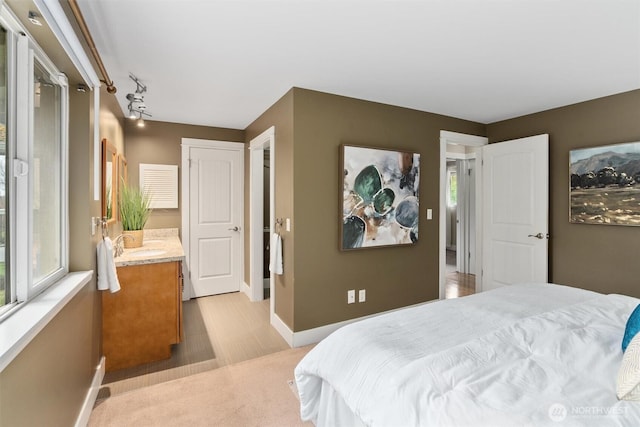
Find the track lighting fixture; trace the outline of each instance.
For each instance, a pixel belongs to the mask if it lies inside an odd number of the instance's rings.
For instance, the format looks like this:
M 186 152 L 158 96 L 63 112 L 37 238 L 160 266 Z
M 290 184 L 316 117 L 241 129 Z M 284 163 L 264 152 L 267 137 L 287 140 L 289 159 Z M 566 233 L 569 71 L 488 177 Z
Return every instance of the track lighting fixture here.
M 126 95 L 126 98 L 129 102 L 128 106 L 129 114 L 128 118 L 135 120 L 138 127 L 144 127 L 143 114 L 151 118 L 151 114 L 147 113 L 146 110 L 147 106 L 144 102 L 144 94 L 147 90 L 147 87 L 132 74 L 130 74 L 130 78 L 136 83 L 136 89 L 134 93 L 130 93 Z

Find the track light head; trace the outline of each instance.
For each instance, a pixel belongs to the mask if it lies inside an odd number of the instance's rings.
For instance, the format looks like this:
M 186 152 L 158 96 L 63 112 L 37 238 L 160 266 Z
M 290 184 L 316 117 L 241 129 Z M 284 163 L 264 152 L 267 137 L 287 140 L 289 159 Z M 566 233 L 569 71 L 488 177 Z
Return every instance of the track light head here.
M 130 101 L 131 102 L 143 102 L 144 100 L 144 98 L 142 94 L 137 92 L 133 93 L 130 93 L 126 95 L 126 99 Z

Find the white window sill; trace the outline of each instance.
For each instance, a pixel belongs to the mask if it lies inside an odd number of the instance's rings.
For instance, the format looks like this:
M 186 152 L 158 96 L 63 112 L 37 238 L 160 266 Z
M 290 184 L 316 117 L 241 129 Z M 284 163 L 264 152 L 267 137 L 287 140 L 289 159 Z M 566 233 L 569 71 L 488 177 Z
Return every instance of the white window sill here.
M 0 373 L 5 369 L 11 362 L 29 343 L 91 279 L 93 275 L 93 271 L 70 273 L 39 295 L 19 308 L 0 324 Z

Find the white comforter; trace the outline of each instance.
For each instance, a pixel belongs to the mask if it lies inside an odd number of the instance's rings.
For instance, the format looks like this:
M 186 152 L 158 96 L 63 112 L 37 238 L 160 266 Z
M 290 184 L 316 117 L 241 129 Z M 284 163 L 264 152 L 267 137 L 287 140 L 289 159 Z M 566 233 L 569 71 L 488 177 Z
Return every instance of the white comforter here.
M 618 295 L 605 295 L 563 286 L 544 284 L 529 284 L 506 287 L 472 296 L 404 309 L 345 326 L 320 343 L 297 365 L 295 375 L 301 401 L 301 417 L 318 425 L 340 424 L 340 418 L 327 413 L 337 406 L 326 401 L 333 399 L 341 406 L 346 406 L 358 421 L 371 426 L 583 426 L 640 426 L 640 403 L 618 401 L 615 394 L 615 379 L 622 357 L 620 346 L 627 317 L 640 301 L 634 298 Z

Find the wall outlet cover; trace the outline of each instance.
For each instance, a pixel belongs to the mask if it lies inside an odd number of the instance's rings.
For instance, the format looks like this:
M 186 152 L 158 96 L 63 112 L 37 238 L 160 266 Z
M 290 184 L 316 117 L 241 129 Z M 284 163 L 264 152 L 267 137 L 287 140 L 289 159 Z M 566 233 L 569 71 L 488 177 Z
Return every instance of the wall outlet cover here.
M 347 301 L 348 304 L 352 304 L 355 303 L 355 290 L 348 290 Z

